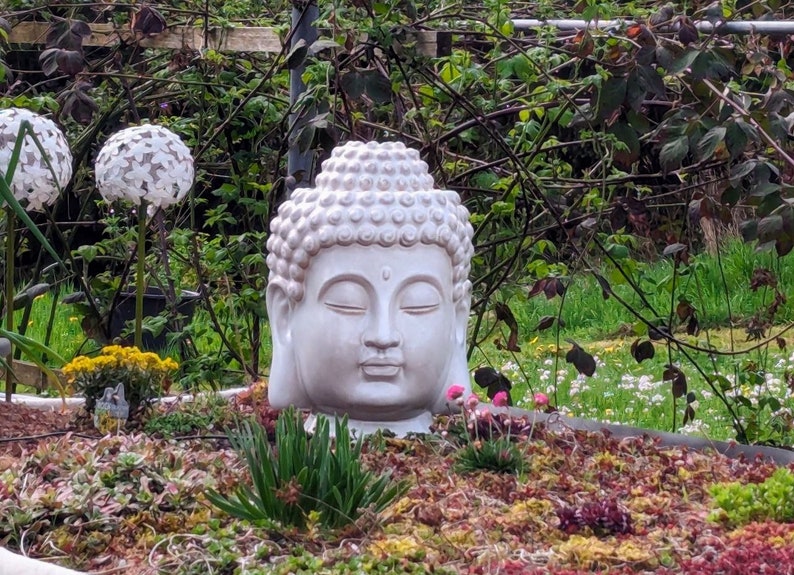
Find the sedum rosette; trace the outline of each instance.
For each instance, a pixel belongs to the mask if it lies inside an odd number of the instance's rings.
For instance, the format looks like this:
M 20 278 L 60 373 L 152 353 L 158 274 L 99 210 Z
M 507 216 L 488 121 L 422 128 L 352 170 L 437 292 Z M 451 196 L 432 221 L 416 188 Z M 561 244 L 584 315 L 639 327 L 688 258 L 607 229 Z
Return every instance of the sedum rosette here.
M 96 182 L 100 193 L 106 201 L 124 200 L 139 204 L 143 200 L 155 208 L 164 208 L 181 200 L 186 195 L 193 183 L 194 173 L 193 159 L 189 149 L 177 135 L 162 126 L 152 125 L 142 125 L 124 129 L 111 136 L 98 154 L 95 167 Z
M 33 138 L 28 135 L 24 139 L 18 164 L 14 172 L 10 187 L 14 197 L 30 210 L 40 211 L 45 206 L 53 203 L 61 190 L 67 185 L 72 175 L 72 157 L 67 140 L 62 132 L 53 121 L 28 110 L 19 108 L 0 109 L 0 172 L 4 175 L 9 165 L 22 122 L 28 120 L 42 147 L 48 154 L 49 166 Z

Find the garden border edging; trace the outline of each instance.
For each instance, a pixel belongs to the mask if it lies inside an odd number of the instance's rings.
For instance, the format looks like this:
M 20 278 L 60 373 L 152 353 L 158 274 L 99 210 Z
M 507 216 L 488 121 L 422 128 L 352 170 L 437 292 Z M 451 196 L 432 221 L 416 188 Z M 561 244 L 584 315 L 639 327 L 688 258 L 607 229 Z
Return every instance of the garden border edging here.
M 543 413 L 511 407 L 509 413 L 517 415 L 534 417 L 534 422 L 540 422 L 545 424 L 553 431 L 563 430 L 567 428 L 592 432 L 602 432 L 607 431 L 611 435 L 620 439 L 646 436 L 659 440 L 660 446 L 669 447 L 682 446 L 699 451 L 712 450 L 729 458 L 735 458 L 744 457 L 751 460 L 759 456 L 773 461 L 777 465 L 783 466 L 794 464 L 794 451 L 767 446 L 745 445 L 730 441 L 711 440 L 706 438 L 679 434 L 616 424 L 611 424 L 568 416 L 558 413 Z
M 794 451 L 767 446 L 745 445 L 730 441 L 723 441 L 610 423 L 567 416 L 558 412 L 546 413 L 522 409 L 516 407 L 496 408 L 488 404 L 479 404 L 495 411 L 507 410 L 512 415 L 533 417 L 533 422 L 542 422 L 554 431 L 559 431 L 567 428 L 592 432 L 608 431 L 611 435 L 619 438 L 640 437 L 646 436 L 658 439 L 661 446 L 684 446 L 698 451 L 711 450 L 730 458 L 737 458 L 741 456 L 752 459 L 760 456 L 771 460 L 781 466 L 794 464 Z M 13 403 L 20 403 L 36 409 L 51 410 L 61 409 L 64 405 L 69 409 L 76 409 L 84 403 L 84 399 L 79 397 L 57 398 L 48 398 L 19 394 L 15 394 L 12 398 Z M 227 399 L 249 389 L 248 386 L 217 391 L 203 392 L 195 395 L 187 394 L 160 398 L 158 402 L 169 403 L 180 401 L 192 401 L 196 398 L 211 395 L 218 395 Z

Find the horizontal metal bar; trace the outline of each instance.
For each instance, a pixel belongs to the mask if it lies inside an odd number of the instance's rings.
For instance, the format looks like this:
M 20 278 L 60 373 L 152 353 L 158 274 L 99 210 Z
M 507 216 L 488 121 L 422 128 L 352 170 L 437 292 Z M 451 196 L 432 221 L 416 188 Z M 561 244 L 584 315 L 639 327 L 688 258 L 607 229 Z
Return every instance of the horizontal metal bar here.
M 563 30 L 603 29 L 604 30 L 625 27 L 637 23 L 633 20 L 621 19 L 599 20 L 551 19 L 546 20 L 538 19 L 513 19 L 512 22 L 516 30 L 526 30 L 544 27 L 553 27 Z M 794 21 L 783 21 L 749 20 L 747 21 L 727 21 L 723 23 L 718 23 L 717 29 L 720 34 L 748 34 L 752 33 L 765 34 L 794 34 Z M 705 33 L 712 33 L 715 28 L 714 23 L 706 19 L 693 22 L 698 30 Z

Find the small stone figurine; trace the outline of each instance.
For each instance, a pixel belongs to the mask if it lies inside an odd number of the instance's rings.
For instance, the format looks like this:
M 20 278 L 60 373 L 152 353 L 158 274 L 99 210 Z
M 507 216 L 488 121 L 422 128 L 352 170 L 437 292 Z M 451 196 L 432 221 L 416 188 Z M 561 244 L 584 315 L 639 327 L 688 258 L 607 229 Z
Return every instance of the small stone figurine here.
M 269 402 L 278 409 L 291 405 L 331 417 L 348 415 L 350 428 L 366 434 L 384 428 L 398 435 L 428 431 L 434 413 L 447 412 L 453 407 L 447 402 L 445 390 L 455 383 L 470 392 L 466 350 L 466 335 L 471 296 L 470 265 L 473 249 L 469 214 L 454 191 L 434 189 L 434 183 L 417 151 L 398 143 L 351 142 L 336 148 L 323 164 L 314 189 L 296 189 L 272 220 L 267 262 L 270 272 L 266 301 L 274 343 L 269 385 Z
M 103 433 L 109 433 L 118 430 L 127 420 L 129 416 L 129 404 L 125 399 L 125 391 L 123 383 L 119 383 L 115 388 L 105 387 L 102 398 L 97 400 L 94 410 L 94 421 L 95 427 Z

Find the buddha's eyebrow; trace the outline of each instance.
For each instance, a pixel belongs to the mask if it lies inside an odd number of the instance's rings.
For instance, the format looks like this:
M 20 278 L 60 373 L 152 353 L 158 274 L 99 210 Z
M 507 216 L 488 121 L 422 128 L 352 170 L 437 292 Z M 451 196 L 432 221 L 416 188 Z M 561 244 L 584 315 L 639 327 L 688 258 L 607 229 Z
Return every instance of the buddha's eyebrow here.
M 444 291 L 442 284 L 436 276 L 425 274 L 417 274 L 403 279 L 399 287 L 400 290 L 412 284 L 423 282 L 430 284 L 442 294 Z
M 318 297 L 323 297 L 326 291 L 335 285 L 340 283 L 347 282 L 355 283 L 365 289 L 371 288 L 372 287 L 370 283 L 365 277 L 351 273 L 344 274 L 335 276 L 325 281 L 320 287 L 318 293 Z

